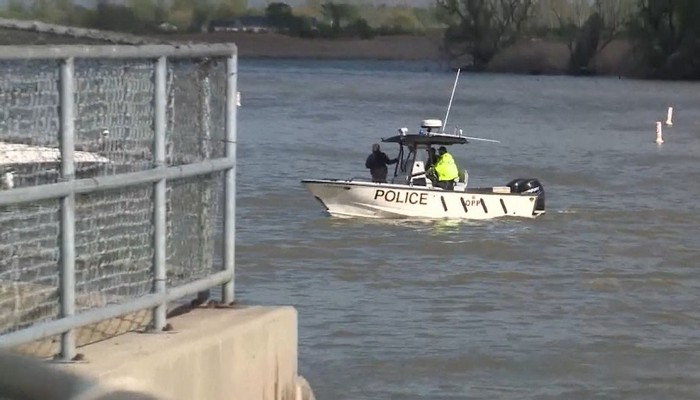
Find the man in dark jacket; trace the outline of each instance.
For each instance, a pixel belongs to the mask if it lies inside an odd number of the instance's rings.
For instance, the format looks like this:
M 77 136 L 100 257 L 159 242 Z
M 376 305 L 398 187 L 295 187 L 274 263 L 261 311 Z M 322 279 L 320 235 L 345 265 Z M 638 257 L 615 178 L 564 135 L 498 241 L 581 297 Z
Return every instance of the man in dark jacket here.
M 372 153 L 368 157 L 365 164 L 366 168 L 370 169 L 370 171 L 372 178 L 372 182 L 382 183 L 386 183 L 386 181 L 388 170 L 387 165 L 393 164 L 398 162 L 398 158 L 391 160 L 385 153 L 380 150 L 380 145 L 375 143 L 372 147 Z

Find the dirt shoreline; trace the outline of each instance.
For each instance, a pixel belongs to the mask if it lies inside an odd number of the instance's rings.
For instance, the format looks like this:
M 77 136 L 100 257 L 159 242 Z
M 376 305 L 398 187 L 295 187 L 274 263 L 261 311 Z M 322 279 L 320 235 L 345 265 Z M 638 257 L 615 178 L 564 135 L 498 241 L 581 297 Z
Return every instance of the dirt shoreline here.
M 217 33 L 172 34 L 155 36 L 155 38 L 169 40 L 215 43 L 222 42 L 233 42 L 237 45 L 240 58 L 309 58 L 332 59 L 365 59 L 388 60 L 439 60 L 441 56 L 439 51 L 440 41 L 439 37 L 417 36 L 402 36 L 380 37 L 368 40 L 354 39 L 305 39 L 270 33 L 241 33 L 233 32 L 227 33 L 221 32 Z
M 447 66 L 447 60 L 441 50 L 441 39 L 440 35 L 424 36 L 394 36 L 380 37 L 368 40 L 354 39 L 304 39 L 269 33 L 258 33 L 223 32 L 219 33 L 171 34 L 155 36 L 159 39 L 175 41 L 216 43 L 225 42 L 232 42 L 237 45 L 240 58 L 295 59 L 347 59 L 401 61 L 428 61 L 443 62 Z M 556 75 L 565 74 L 569 51 L 564 43 L 535 39 L 520 42 L 498 54 L 489 65 L 487 72 Z M 633 73 L 633 59 L 630 44 L 623 42 L 613 42 L 602 51 L 593 63 L 598 75 L 608 75 L 623 76 Z

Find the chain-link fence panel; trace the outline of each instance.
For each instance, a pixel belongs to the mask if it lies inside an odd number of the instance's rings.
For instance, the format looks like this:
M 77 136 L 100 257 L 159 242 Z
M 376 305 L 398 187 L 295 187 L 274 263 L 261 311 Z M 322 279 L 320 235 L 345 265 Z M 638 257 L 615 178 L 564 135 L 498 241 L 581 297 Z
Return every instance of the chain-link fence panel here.
M 157 204 L 153 179 L 143 177 L 152 171 L 162 173 L 164 168 L 197 167 L 200 162 L 225 158 L 227 75 L 226 56 L 168 58 L 165 75 L 165 92 L 157 92 L 156 58 L 75 57 L 70 78 L 73 84 L 73 112 L 74 176 L 62 176 L 61 143 L 61 61 L 48 53 L 45 60 L 0 60 L 0 68 L 4 73 L 0 79 L 0 248 L 0 335 L 61 317 L 62 218 L 72 214 L 74 238 L 75 310 L 78 314 L 99 308 L 126 303 L 154 292 L 157 251 L 155 210 L 165 208 L 166 284 L 172 288 L 206 278 L 221 270 L 224 176 L 224 167 L 183 177 L 177 177 L 178 170 L 167 180 L 165 204 Z M 47 191 L 64 189 L 74 179 L 93 188 L 75 193 L 74 209 L 63 217 L 60 198 L 25 203 L 2 201 L 4 191 L 47 187 Z M 156 165 L 156 106 L 160 98 L 165 106 L 165 165 Z M 123 182 L 125 174 L 136 179 L 135 183 Z M 34 198 L 48 197 L 36 190 L 31 192 Z

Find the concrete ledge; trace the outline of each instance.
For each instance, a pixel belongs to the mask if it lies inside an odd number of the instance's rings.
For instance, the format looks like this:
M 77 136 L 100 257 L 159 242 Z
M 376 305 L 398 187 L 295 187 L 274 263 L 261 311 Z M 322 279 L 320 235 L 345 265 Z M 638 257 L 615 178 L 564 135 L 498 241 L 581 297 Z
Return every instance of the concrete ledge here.
M 299 388 L 304 381 L 297 377 L 297 313 L 293 307 L 247 307 L 234 309 L 196 309 L 189 313 L 170 319 L 174 331 L 163 333 L 128 333 L 108 340 L 83 347 L 79 350 L 85 357 L 85 362 L 64 365 L 66 369 L 86 378 L 110 381 L 121 379 L 134 379 L 153 389 L 164 398 L 189 400 L 194 399 L 216 400 L 294 399 L 301 393 L 307 398 L 314 398 L 309 388 Z

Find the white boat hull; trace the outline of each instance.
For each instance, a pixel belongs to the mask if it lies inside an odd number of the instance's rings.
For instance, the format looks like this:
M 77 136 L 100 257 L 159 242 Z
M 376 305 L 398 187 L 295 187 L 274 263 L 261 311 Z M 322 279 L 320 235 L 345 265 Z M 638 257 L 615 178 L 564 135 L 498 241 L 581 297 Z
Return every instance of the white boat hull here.
M 495 193 L 493 188 L 470 188 L 466 190 L 457 188 L 453 191 L 447 191 L 439 188 L 342 180 L 302 180 L 304 185 L 323 205 L 330 215 L 340 217 L 390 218 L 421 218 L 482 220 L 508 216 L 511 217 L 534 218 L 544 213 L 544 191 L 538 194 L 516 193 Z

